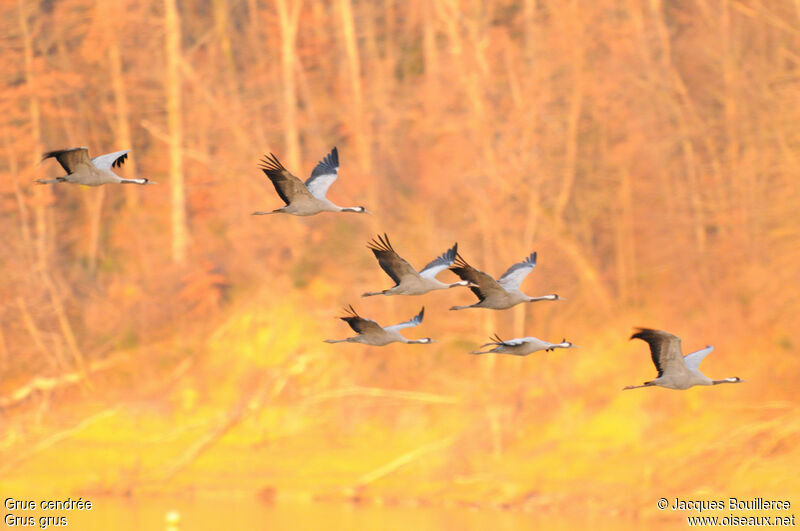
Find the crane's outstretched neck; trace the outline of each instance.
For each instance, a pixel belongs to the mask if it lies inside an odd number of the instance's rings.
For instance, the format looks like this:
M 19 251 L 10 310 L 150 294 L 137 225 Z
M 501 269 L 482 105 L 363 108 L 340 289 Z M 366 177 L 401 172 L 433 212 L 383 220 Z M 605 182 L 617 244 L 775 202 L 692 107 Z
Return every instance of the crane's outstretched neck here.
M 56 177 L 58 178 L 50 179 L 37 179 L 33 182 L 35 182 L 39 184 L 53 184 L 58 183 L 67 182 L 67 179 L 64 177 Z
M 564 300 L 566 300 L 560 297 L 556 294 L 548 294 L 550 295 L 546 295 L 537 297 L 528 297 L 527 302 L 533 302 L 549 300 L 549 301 Z
M 648 381 L 641 385 L 633 386 L 627 386 L 622 389 L 624 390 L 628 390 L 633 389 L 646 387 L 655 385 L 652 381 Z
M 728 378 L 717 380 L 712 380 L 712 384 L 715 385 L 727 383 L 741 383 L 746 381 L 738 377 L 730 377 Z
M 561 342 L 553 345 L 553 348 L 566 348 L 564 349 L 573 348 L 578 348 L 577 346 L 570 342 L 565 339 Z
M 339 211 L 342 212 L 363 213 L 370 213 L 363 206 L 359 206 L 357 207 L 340 207 Z
M 390 290 L 382 290 L 384 291 L 372 292 L 366 292 L 362 294 L 362 297 L 366 297 L 380 295 L 386 295 L 390 294 L 387 292 Z
M 423 339 L 410 340 L 406 340 L 405 343 L 410 344 L 428 344 L 433 342 L 434 341 L 430 338 L 421 338 Z

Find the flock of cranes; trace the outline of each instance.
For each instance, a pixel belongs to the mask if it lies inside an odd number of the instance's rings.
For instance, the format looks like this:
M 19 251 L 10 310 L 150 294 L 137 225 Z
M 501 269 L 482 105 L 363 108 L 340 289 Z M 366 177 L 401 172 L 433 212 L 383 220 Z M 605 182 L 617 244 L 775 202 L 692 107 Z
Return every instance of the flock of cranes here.
M 457 243 L 418 271 L 395 251 L 385 233 L 368 243 L 368 247 L 374 254 L 384 272 L 394 281 L 395 285 L 381 291 L 363 293 L 363 297 L 382 295 L 423 295 L 429 292 L 457 287 L 468 287 L 478 299 L 474 304 L 463 306 L 452 306 L 450 310 L 477 308 L 503 310 L 525 302 L 565 300 L 555 293 L 531 298 L 520 290 L 521 283 L 536 266 L 537 252 L 510 267 L 497 279 L 473 267 L 459 254 Z M 304 182 L 288 171 L 272 152 L 262 159 L 259 167 L 270 180 L 285 206 L 268 212 L 256 211 L 253 216 L 282 213 L 298 216 L 308 216 L 326 212 L 369 213 L 364 206 L 340 207 L 326 198 L 327 192 L 338 176 L 339 164 L 338 150 L 335 146 L 315 167 L 308 179 Z M 655 386 L 683 390 L 692 387 L 744 382 L 738 376 L 713 381 L 698 370 L 699 364 L 713 349 L 712 345 L 683 357 L 680 338 L 667 332 L 640 327 L 631 337 L 645 341 L 649 346 L 652 360 L 659 374 L 656 378 L 637 386 L 626 386 L 624 390 Z M 68 175 L 51 179 L 36 179 L 41 184 L 71 183 L 92 186 L 115 183 L 145 185 L 154 183 L 146 178 L 124 179 L 111 170 L 123 164 L 130 150 L 119 151 L 89 159 L 87 148 L 80 147 L 44 153 L 42 160 L 55 157 Z M 361 317 L 351 305 L 345 309 L 346 315 L 340 318 L 348 324 L 357 335 L 339 340 L 325 340 L 326 343 L 358 343 L 381 347 L 396 342 L 411 344 L 431 344 L 432 338 L 407 339 L 399 331 L 420 325 L 424 316 L 424 306 L 413 319 L 383 328 L 374 320 Z M 476 355 L 492 353 L 525 356 L 538 351 L 552 351 L 558 348 L 578 348 L 564 338 L 559 344 L 532 337 L 517 338 L 506 341 L 495 335 L 490 342 L 481 346 L 494 348 L 470 352 Z M 448 285 L 435 277 L 447 268 L 462 280 Z

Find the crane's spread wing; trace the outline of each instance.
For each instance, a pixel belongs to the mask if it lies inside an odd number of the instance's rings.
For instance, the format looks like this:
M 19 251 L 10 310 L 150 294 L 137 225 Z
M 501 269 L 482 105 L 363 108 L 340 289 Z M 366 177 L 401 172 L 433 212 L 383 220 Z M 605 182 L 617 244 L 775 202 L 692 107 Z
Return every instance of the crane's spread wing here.
M 398 330 L 411 327 L 414 327 L 418 325 L 422 322 L 424 315 L 424 307 L 422 307 L 421 311 L 415 316 L 411 319 L 405 322 L 390 326 L 386 327 L 385 330 Z
M 496 333 L 494 336 L 490 337 L 491 341 L 482 345 L 481 344 L 481 348 L 488 346 L 495 345 L 493 346 L 510 345 L 511 341 L 515 341 L 516 340 L 511 340 L 507 342 L 499 337 L 499 334 Z
M 335 146 L 331 152 L 322 159 L 313 170 L 310 177 L 305 183 L 305 185 L 312 195 L 319 199 L 325 198 L 328 190 L 332 183 L 337 179 L 339 166 L 338 151 Z
M 419 273 L 420 277 L 433 278 L 440 272 L 452 265 L 457 255 L 457 242 L 456 244 L 441 255 L 426 265 Z
M 282 200 L 288 205 L 293 201 L 302 196 L 311 197 L 310 193 L 302 181 L 285 169 L 275 156 L 271 153 L 261 160 L 259 167 L 265 173 L 272 183 Z
M 681 338 L 666 332 L 658 330 L 643 328 L 637 328 L 638 332 L 634 333 L 630 339 L 638 338 L 648 343 L 651 353 L 652 360 L 658 371 L 658 377 L 661 377 L 665 372 L 678 373 L 686 371 L 686 365 L 683 358 L 681 350 Z
M 347 315 L 339 318 L 346 322 L 357 334 L 366 334 L 383 332 L 383 328 L 375 321 L 370 319 L 366 319 L 359 316 L 350 304 L 350 306 L 344 310 Z
M 489 275 L 481 271 L 474 268 L 467 263 L 460 254 L 457 254 L 453 265 L 449 268 L 463 280 L 466 280 L 477 286 L 470 286 L 470 288 L 477 297 L 482 301 L 493 292 L 503 292 L 504 288 L 493 278 Z
M 518 289 L 525 277 L 532 271 L 536 264 L 537 257 L 537 253 L 534 252 L 526 258 L 524 260 L 513 265 L 501 276 L 498 282 L 501 286 L 507 290 L 513 290 Z
M 402 278 L 406 276 L 417 276 L 418 274 L 414 268 L 404 259 L 397 254 L 393 248 L 386 233 L 382 236 L 378 235 L 377 240 L 373 239 L 367 246 L 374 254 L 378 261 L 380 266 L 392 279 L 396 285 L 400 284 Z
M 685 363 L 688 368 L 693 369 L 698 369 L 700 364 L 704 358 L 714 350 L 713 346 L 710 345 L 702 349 L 688 354 L 683 358 Z
M 88 149 L 83 147 L 52 151 L 43 154 L 42 161 L 52 157 L 56 158 L 56 159 L 68 174 L 72 174 L 82 165 L 91 166 L 91 162 L 88 155 Z
M 102 155 L 94 158 L 90 161 L 99 169 L 104 170 L 111 170 L 112 167 L 121 167 L 124 162 L 127 158 L 130 150 L 125 150 Z

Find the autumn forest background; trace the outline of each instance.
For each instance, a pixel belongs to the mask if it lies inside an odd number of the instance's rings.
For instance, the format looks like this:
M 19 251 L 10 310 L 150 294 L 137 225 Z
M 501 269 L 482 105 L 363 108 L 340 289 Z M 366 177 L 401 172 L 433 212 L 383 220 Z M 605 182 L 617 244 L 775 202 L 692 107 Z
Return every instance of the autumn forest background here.
M 800 2 L 745 0 L 434 0 L 430 1 L 290 0 L 10 0 L 0 3 L 0 484 L 1 493 L 73 493 L 100 499 L 194 498 L 212 492 L 279 505 L 283 502 L 484 509 L 566 515 L 566 523 L 597 518 L 675 522 L 681 515 L 656 511 L 657 497 L 772 497 L 800 504 L 800 450 L 798 313 L 800 309 Z M 523 305 L 502 312 L 447 310 L 474 300 L 468 290 L 455 289 L 417 297 L 359 298 L 362 292 L 392 285 L 364 244 L 381 232 L 418 268 L 456 242 L 467 261 L 495 276 L 536 249 L 540 262 L 522 287 L 530 295 L 556 292 L 567 300 Z M 340 150 L 341 174 L 328 196 L 339 205 L 364 205 L 374 215 L 324 214 L 309 218 L 249 215 L 283 205 L 256 162 L 270 151 L 302 179 L 334 145 Z M 748 383 L 678 392 L 660 389 L 620 392 L 655 375 L 644 343 L 628 341 L 633 325 L 665 329 L 683 337 L 684 352 L 715 345 L 701 368 L 711 377 L 741 376 Z M 157 180 L 154 186 L 36 186 L 33 179 L 63 174 L 55 161 L 40 162 L 43 151 L 86 145 L 91 155 L 132 148 L 120 175 Z M 406 335 L 433 338 L 434 345 L 326 345 L 321 340 L 351 334 L 337 316 L 346 303 L 383 324 L 404 321 L 425 305 L 425 321 Z M 568 338 L 581 348 L 517 358 L 467 355 L 496 331 L 503 337 Z

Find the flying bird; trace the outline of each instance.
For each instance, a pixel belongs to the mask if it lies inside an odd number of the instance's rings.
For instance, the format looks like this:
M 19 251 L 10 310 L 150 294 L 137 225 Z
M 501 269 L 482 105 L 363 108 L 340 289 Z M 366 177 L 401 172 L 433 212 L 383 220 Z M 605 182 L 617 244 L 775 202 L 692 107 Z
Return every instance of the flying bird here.
M 404 259 L 397 254 L 390 243 L 388 235 L 384 234 L 371 241 L 368 246 L 378 260 L 380 266 L 395 283 L 393 287 L 381 291 L 363 293 L 363 297 L 378 295 L 421 295 L 431 291 L 470 285 L 469 281 L 464 280 L 450 284 L 444 283 L 435 278 L 437 274 L 446 269 L 453 263 L 457 253 L 457 243 L 438 257 L 429 263 L 419 272 Z
M 410 344 L 428 344 L 434 341 L 430 338 L 411 340 L 404 337 L 398 331 L 402 329 L 417 326 L 422 322 L 424 314 L 424 308 L 413 318 L 405 322 L 391 326 L 381 327 L 376 321 L 359 316 L 352 306 L 345 309 L 346 315 L 339 318 L 346 322 L 358 335 L 340 340 L 325 340 L 326 343 L 339 343 L 343 342 L 360 343 L 375 346 L 383 346 L 395 342 Z
M 481 346 L 481 348 L 489 346 L 495 346 L 492 349 L 483 351 L 477 350 L 469 353 L 474 354 L 501 353 L 519 356 L 525 356 L 538 351 L 552 351 L 558 348 L 577 348 L 577 346 L 563 338 L 561 343 L 553 343 L 533 337 L 527 337 L 512 339 L 507 341 L 502 340 L 496 333 L 492 341 Z
M 335 148 L 318 163 L 305 183 L 285 169 L 273 153 L 263 158 L 259 166 L 270 180 L 279 196 L 287 205 L 269 212 L 256 211 L 252 215 L 264 215 L 278 213 L 283 213 L 301 216 L 309 216 L 324 212 L 344 212 L 369 213 L 363 206 L 353 207 L 339 207 L 326 198 L 327 191 L 333 182 L 337 180 L 339 167 L 338 150 Z
M 719 380 L 712 380 L 701 373 L 698 368 L 702 360 L 715 349 L 711 345 L 683 357 L 680 338 L 664 331 L 645 328 L 637 328 L 638 332 L 634 333 L 630 339 L 638 338 L 648 343 L 652 360 L 658 372 L 658 377 L 641 385 L 625 387 L 623 390 L 652 386 L 658 386 L 678 390 L 684 390 L 697 385 L 703 385 L 707 386 L 728 383 L 738 383 L 746 381 L 738 377 L 732 377 Z
M 122 178 L 111 170 L 115 167 L 121 167 L 131 150 L 120 151 L 103 155 L 90 159 L 88 155 L 88 149 L 83 147 L 52 151 L 43 154 L 42 161 L 52 157 L 56 159 L 68 175 L 51 179 L 38 179 L 34 182 L 41 184 L 70 183 L 91 186 L 97 186 L 114 183 L 147 185 L 156 183 L 145 178 L 128 179 Z
M 453 306 L 449 310 L 460 310 L 468 308 L 484 308 L 502 310 L 523 302 L 532 302 L 544 300 L 564 300 L 556 294 L 551 294 L 538 297 L 531 297 L 521 292 L 519 287 L 524 278 L 532 271 L 536 264 L 537 255 L 535 251 L 524 260 L 513 265 L 497 280 L 485 273 L 472 267 L 458 253 L 454 265 L 449 268 L 461 278 L 471 283 L 470 288 L 480 301 L 475 304 L 464 306 Z

